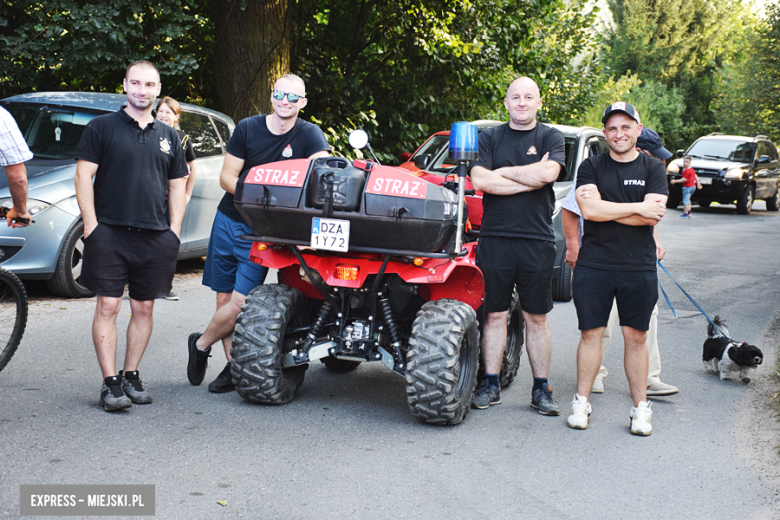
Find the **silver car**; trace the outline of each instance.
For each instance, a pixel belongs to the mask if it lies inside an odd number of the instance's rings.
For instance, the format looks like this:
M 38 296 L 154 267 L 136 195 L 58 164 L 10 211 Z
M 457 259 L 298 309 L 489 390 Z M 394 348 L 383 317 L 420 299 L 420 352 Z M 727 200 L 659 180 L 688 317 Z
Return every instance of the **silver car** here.
M 44 279 L 52 292 L 63 297 L 88 297 L 94 294 L 79 284 L 82 262 L 83 240 L 83 225 L 75 195 L 74 179 L 76 167 L 74 154 L 86 124 L 94 117 L 116 111 L 126 103 L 126 95 L 72 92 L 45 92 L 20 95 L 1 100 L 0 104 L 14 116 L 34 156 L 26 165 L 28 174 L 28 208 L 36 223 L 24 228 L 8 228 L 0 223 L 0 264 L 23 279 Z M 227 145 L 235 125 L 231 118 L 219 112 L 192 105 L 181 103 L 180 128 L 191 137 L 196 157 L 196 184 L 183 221 L 178 259 L 192 258 L 205 255 L 211 228 L 218 204 L 224 193 L 218 184 Z M 13 206 L 5 175 L 0 175 L 0 206 Z

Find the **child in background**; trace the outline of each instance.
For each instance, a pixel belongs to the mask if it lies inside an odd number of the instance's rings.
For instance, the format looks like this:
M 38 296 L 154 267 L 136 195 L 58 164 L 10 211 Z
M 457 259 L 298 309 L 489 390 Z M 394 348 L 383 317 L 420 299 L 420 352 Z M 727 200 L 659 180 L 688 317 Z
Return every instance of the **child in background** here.
M 682 178 L 671 180 L 670 183 L 675 184 L 682 183 L 682 196 L 684 208 L 680 218 L 691 218 L 691 197 L 696 188 L 701 189 L 702 186 L 694 170 L 691 166 L 691 156 L 685 156 L 683 164 Z

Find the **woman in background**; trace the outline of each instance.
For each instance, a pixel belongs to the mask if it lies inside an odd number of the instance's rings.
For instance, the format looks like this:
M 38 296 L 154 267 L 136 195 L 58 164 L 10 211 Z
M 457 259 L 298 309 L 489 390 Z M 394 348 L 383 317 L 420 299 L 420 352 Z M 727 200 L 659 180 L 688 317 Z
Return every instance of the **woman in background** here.
M 186 179 L 186 201 L 188 204 L 192 196 L 196 173 L 194 160 L 196 159 L 190 137 L 181 130 L 178 123 L 181 115 L 181 108 L 178 102 L 169 96 L 164 96 L 159 101 L 157 107 L 157 120 L 165 124 L 174 128 L 179 135 L 185 155 L 185 159 L 188 166 L 189 174 Z M 166 300 L 177 300 L 180 298 L 173 291 L 164 297 Z

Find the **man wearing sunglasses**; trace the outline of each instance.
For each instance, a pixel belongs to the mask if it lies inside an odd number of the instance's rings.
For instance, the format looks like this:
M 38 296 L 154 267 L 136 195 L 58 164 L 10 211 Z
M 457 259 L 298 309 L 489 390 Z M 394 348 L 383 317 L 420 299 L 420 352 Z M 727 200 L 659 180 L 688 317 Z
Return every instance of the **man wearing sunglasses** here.
M 330 149 L 323 132 L 314 124 L 298 119 L 299 112 L 306 106 L 305 85 L 301 77 L 287 73 L 275 82 L 271 97 L 273 113 L 254 116 L 239 121 L 229 142 L 220 181 L 221 186 L 226 192 L 218 207 L 209 243 L 202 283 L 217 293 L 217 309 L 204 333 L 195 332 L 189 335 L 187 376 L 192 385 L 200 385 L 204 379 L 211 346 L 221 340 L 228 363 L 209 387 L 209 391 L 217 393 L 234 391 L 229 368 L 230 352 L 235 321 L 249 291 L 264 282 L 268 269 L 248 261 L 251 242 L 239 238 L 243 234 L 253 233 L 234 206 L 234 192 L 240 176 L 255 166 L 283 160 L 324 157 L 329 155 Z

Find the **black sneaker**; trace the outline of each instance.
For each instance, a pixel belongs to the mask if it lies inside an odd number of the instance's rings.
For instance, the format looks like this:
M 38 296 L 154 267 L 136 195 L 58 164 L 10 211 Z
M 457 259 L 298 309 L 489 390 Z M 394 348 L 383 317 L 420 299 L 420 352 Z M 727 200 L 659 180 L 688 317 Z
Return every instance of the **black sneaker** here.
M 135 404 L 148 404 L 152 402 L 152 397 L 148 391 L 144 387 L 137 370 L 135 371 L 126 372 L 120 371 L 120 377 L 122 377 L 122 389 L 129 399 Z
M 121 382 L 121 376 L 113 376 L 105 378 L 101 389 L 100 404 L 106 411 L 116 411 L 126 409 L 132 407 L 132 401 L 123 393 Z
M 480 388 L 478 388 L 473 397 L 471 408 L 482 409 L 486 409 L 492 405 L 497 405 L 502 403 L 500 395 L 500 387 L 492 386 L 485 380 Z
M 168 295 L 163 296 L 163 299 L 171 301 L 177 301 L 179 300 L 179 296 L 175 293 L 172 291 L 167 294 Z
M 552 394 L 552 389 L 551 385 L 547 385 L 547 387 L 543 389 L 541 388 L 534 391 L 533 390 L 531 406 L 536 409 L 537 409 L 540 414 L 550 416 L 556 416 L 560 415 L 560 409 L 558 405 L 554 400 Z
M 190 383 L 196 386 L 201 384 L 205 376 L 211 349 L 210 347 L 204 351 L 198 349 L 196 344 L 202 333 L 191 333 L 188 339 L 188 348 L 189 356 L 187 368 L 187 376 Z
M 225 393 L 235 391 L 235 386 L 232 380 L 230 369 L 230 362 L 225 367 L 215 380 L 210 383 L 208 387 L 208 391 L 215 393 Z

